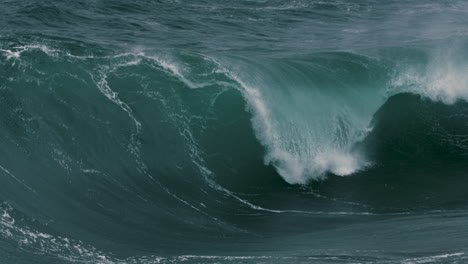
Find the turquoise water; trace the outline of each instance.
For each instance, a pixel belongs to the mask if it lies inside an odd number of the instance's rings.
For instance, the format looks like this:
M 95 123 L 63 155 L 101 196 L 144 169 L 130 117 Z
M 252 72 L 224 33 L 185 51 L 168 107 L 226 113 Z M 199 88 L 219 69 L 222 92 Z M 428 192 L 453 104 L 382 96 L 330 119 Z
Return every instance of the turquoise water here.
M 2 1 L 0 7 L 0 263 L 449 263 L 468 263 L 468 192 L 468 76 L 468 29 L 468 4 L 462 1 L 240 1 L 233 3 L 215 0 L 195 1 Z

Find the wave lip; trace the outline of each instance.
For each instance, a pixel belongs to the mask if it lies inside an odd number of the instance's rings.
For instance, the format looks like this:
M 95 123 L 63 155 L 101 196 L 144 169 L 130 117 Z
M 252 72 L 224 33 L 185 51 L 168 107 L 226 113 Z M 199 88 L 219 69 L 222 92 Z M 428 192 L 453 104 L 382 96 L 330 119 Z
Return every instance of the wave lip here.
M 294 60 L 282 59 L 254 62 L 244 58 L 235 61 L 219 62 L 225 73 L 237 83 L 252 115 L 252 124 L 257 139 L 265 148 L 266 152 L 264 160 L 265 164 L 274 166 L 285 181 L 291 184 L 305 184 L 310 180 L 323 178 L 329 173 L 341 176 L 350 175 L 367 167 L 370 163 L 360 151 L 353 150 L 353 145 L 364 137 L 368 132 L 368 125 L 374 111 L 378 108 L 381 98 L 378 90 L 372 88 L 371 83 L 378 81 L 369 79 L 363 83 L 357 76 L 368 74 L 368 64 L 373 63 L 371 59 L 350 53 L 351 54 L 320 54 L 299 62 Z M 349 60 L 352 67 L 340 65 L 341 60 Z M 322 56 L 328 59 L 329 66 L 322 67 Z M 350 81 L 335 82 L 338 77 Z M 332 69 L 328 67 L 340 67 L 340 70 Z

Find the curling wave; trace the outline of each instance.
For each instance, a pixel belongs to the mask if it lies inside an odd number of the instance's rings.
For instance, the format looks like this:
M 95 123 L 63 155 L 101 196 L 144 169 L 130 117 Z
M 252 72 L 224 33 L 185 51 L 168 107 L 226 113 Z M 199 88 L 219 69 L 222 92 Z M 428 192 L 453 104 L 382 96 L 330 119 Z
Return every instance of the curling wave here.
M 172 260 L 161 256 L 180 254 L 176 244 L 188 236 L 208 241 L 220 234 L 242 240 L 258 230 L 257 222 L 246 221 L 242 216 L 277 215 L 285 222 L 314 216 L 316 220 L 344 216 L 359 218 L 408 215 L 421 210 L 437 214 L 439 209 L 454 210 L 464 206 L 463 174 L 467 155 L 467 109 L 463 62 L 451 59 L 439 68 L 430 52 L 418 55 L 426 57 L 427 64 L 393 61 L 394 54 L 363 52 L 318 52 L 302 56 L 250 57 L 168 50 L 134 49 L 127 51 L 102 48 L 94 53 L 87 45 L 71 48 L 55 39 L 40 44 L 22 45 L 11 43 L 0 48 L 0 70 L 6 74 L 1 84 L 2 110 L 0 117 L 4 156 L 0 168 L 7 191 L 0 194 L 4 202 L 0 222 L 4 241 L 17 243 L 25 251 L 51 255 L 63 261 L 115 263 Z M 132 257 L 157 245 L 155 255 L 138 258 Z M 123 255 L 108 255 L 104 252 L 116 252 L 116 246 L 125 248 Z M 48 220 L 60 222 L 52 228 L 47 227 Z M 134 248 L 124 247 L 130 240 Z M 85 223 L 76 220 L 86 215 Z M 116 229 L 129 231 L 115 234 Z M 164 237 L 159 243 L 153 237 Z M 291 225 L 291 233 L 299 231 Z M 438 177 L 444 171 L 446 179 Z

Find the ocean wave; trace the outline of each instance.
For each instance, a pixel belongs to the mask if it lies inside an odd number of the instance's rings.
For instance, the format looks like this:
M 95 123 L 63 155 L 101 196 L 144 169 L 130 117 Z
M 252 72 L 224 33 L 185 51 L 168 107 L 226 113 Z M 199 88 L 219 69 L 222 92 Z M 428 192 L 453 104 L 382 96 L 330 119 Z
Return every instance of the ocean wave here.
M 170 250 L 188 235 L 208 240 L 222 236 L 225 240 L 262 236 L 263 224 L 258 224 L 259 218 L 286 223 L 279 230 L 313 229 L 312 221 L 335 223 L 432 215 L 463 214 L 464 194 L 462 174 L 465 168 L 467 153 L 465 85 L 462 73 L 465 69 L 462 62 L 448 58 L 444 65 L 430 53 L 426 54 L 428 63 L 396 62 L 384 53 L 332 52 L 314 53 L 302 56 L 255 57 L 197 53 L 185 51 L 146 49 L 114 50 L 106 47 L 95 53 L 56 44 L 4 45 L 0 51 L 0 69 L 7 73 L 0 90 L 4 102 L 0 119 L 4 128 L 0 130 L 6 154 L 0 165 L 2 181 L 9 191 L 0 194 L 8 202 L 0 219 L 3 241 L 19 245 L 25 253 L 51 255 L 51 259 L 73 262 L 122 263 L 167 263 L 185 261 L 240 261 L 244 258 L 181 255 Z M 112 238 L 119 247 L 127 245 L 127 236 L 143 251 L 131 248 L 125 256 L 107 254 L 108 243 L 103 239 L 95 246 L 94 238 Z M 158 245 L 162 251 L 151 255 L 145 241 L 154 241 L 155 236 L 163 238 Z M 24 212 L 25 223 L 13 215 L 15 211 Z M 432 259 L 406 258 L 407 263 Z M 246 255 L 246 259 L 256 262 L 260 257 Z M 285 261 L 268 255 L 269 261 Z M 124 226 L 129 230 L 115 235 Z

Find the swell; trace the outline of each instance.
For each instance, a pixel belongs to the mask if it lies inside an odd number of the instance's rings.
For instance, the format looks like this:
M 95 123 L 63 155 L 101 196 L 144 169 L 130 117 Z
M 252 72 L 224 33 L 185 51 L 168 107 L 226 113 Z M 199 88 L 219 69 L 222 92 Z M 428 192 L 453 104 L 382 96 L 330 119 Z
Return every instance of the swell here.
M 464 226 L 466 221 L 467 102 L 467 4 L 459 0 L 414 2 L 338 1 L 242 1 L 230 3 L 216 0 L 194 2 L 167 0 L 120 3 L 116 1 L 5 1 L 0 4 L 0 197 L 0 260 L 9 263 L 79 263 L 316 262 L 360 262 L 367 263 L 454 262 L 466 259 Z
M 21 246 L 23 250 L 67 257 L 76 256 L 76 261 L 95 261 L 103 256 L 102 252 L 118 252 L 122 248 L 120 259 L 147 251 L 162 255 L 178 253 L 179 247 L 195 247 L 189 238 L 207 241 L 220 236 L 246 238 L 263 228 L 249 216 L 277 214 L 286 223 L 290 215 L 301 215 L 369 217 L 373 215 L 411 213 L 418 210 L 453 209 L 464 208 L 463 174 L 466 154 L 466 103 L 457 100 L 465 98 L 463 78 L 457 78 L 465 68 L 462 62 L 446 58 L 449 67 L 439 68 L 431 53 L 423 53 L 402 63 L 391 60 L 397 52 L 402 58 L 409 50 L 364 53 L 350 52 L 316 53 L 296 57 L 232 56 L 163 50 L 144 50 L 120 51 L 102 47 L 93 54 L 87 44 L 55 41 L 25 45 L 2 45 L 0 70 L 6 74 L 1 83 L 2 110 L 0 115 L 3 158 L 0 162 L 4 191 L 0 194 L 3 201 L 1 223 L 5 231 L 2 237 Z M 439 82 L 434 73 L 458 82 Z M 306 186 L 286 184 L 311 183 Z M 288 230 L 299 231 L 291 224 Z M 307 228 L 303 222 L 297 229 Z M 431 161 L 430 169 L 423 167 Z
M 215 189 L 224 190 L 213 181 L 213 175 L 224 174 L 213 170 L 217 163 L 241 155 L 245 148 L 229 151 L 235 146 L 212 139 L 233 136 L 233 132 L 220 128 L 241 119 L 244 142 L 240 146 L 254 144 L 247 125 L 248 113 L 238 113 L 245 101 L 257 139 L 264 148 L 264 164 L 273 166 L 287 183 L 305 183 L 312 179 L 322 179 L 329 173 L 340 176 L 345 176 L 370 168 L 373 162 L 383 158 L 360 146 L 362 140 L 371 142 L 366 136 L 371 132 L 374 139 L 379 132 L 372 132 L 373 126 L 382 118 L 376 110 L 392 95 L 404 92 L 418 93 L 433 100 L 450 104 L 464 97 L 465 80 L 459 77 L 464 68 L 461 62 L 446 56 L 443 72 L 435 64 L 440 62 L 440 55 L 428 57 L 429 61 L 424 63 L 424 52 L 414 59 L 421 64 L 409 61 L 407 65 L 389 60 L 388 54 L 320 53 L 297 57 L 282 58 L 259 57 L 252 60 L 246 57 L 207 56 L 199 54 L 136 50 L 131 52 L 103 55 L 103 53 L 83 55 L 76 47 L 71 51 L 35 44 L 0 49 L 4 58 L 3 68 L 10 75 L 5 82 L 5 97 L 29 99 L 25 88 L 33 83 L 42 89 L 49 85 L 49 96 L 58 101 L 50 104 L 69 107 L 69 117 L 83 106 L 71 107 L 61 96 L 70 96 L 67 91 L 55 88 L 58 83 L 79 87 L 80 92 L 75 94 L 83 104 L 86 96 L 99 92 L 115 110 L 122 113 L 114 123 L 123 123 L 126 118 L 130 123 L 115 130 L 123 133 L 117 139 L 112 128 L 107 128 L 109 138 L 117 142 L 126 142 L 125 150 L 140 172 L 158 182 L 149 172 L 143 156 L 145 151 L 151 154 L 151 149 L 170 149 L 163 142 L 172 140 L 179 151 L 169 154 L 153 153 L 158 163 L 167 164 L 159 167 L 171 171 L 180 165 L 169 164 L 183 156 L 192 167 L 180 170 L 183 176 L 186 169 L 200 176 Z M 56 74 L 43 80 L 51 70 L 36 64 L 42 59 L 49 68 L 52 62 L 71 69 Z M 53 150 L 63 169 L 68 170 L 66 161 L 74 158 L 60 156 L 68 151 Z M 226 166 L 232 168 L 245 166 L 246 159 L 238 159 Z M 256 164 L 263 151 L 257 148 L 249 158 Z M 84 124 L 88 120 L 104 122 L 90 113 L 80 118 Z M 17 118 L 37 123 L 33 117 L 7 117 L 16 122 Z M 32 128 L 23 123 L 24 127 L 15 132 L 15 137 Z M 142 100 L 144 106 L 136 112 L 134 104 Z M 149 128 L 154 130 L 156 141 L 149 139 Z M 28 116 L 27 112 L 20 103 L 19 114 Z M 155 108 L 156 118 L 149 120 L 150 110 Z M 13 75 L 21 71 L 26 72 L 24 78 Z M 235 177 L 226 177 L 235 186 Z M 223 153 L 206 158 L 219 150 Z M 101 155 L 96 153 L 87 153 L 82 156 Z M 408 50 L 402 49 L 399 53 L 406 54 Z M 56 145 L 65 144 L 63 138 Z M 171 138 L 176 133 L 180 139 Z M 243 97 L 240 101 L 237 92 Z M 20 146 L 25 143 L 14 142 Z

